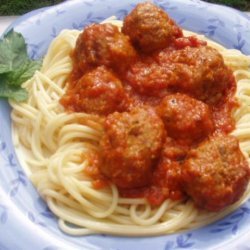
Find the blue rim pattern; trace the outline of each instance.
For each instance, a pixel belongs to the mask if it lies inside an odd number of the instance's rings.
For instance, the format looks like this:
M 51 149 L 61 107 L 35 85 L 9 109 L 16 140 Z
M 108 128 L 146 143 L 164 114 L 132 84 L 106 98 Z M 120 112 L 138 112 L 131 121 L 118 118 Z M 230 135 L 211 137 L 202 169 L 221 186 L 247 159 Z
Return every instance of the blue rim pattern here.
M 200 229 L 182 233 L 156 237 L 142 237 L 138 238 L 97 235 L 81 237 L 74 237 L 66 235 L 57 228 L 57 221 L 24 173 L 15 154 L 11 138 L 10 123 L 10 107 L 6 101 L 0 99 L 0 224 L 0 249 L 26 249 L 50 250 L 63 249 L 104 249 L 117 250 L 138 249 L 142 247 L 146 250 L 153 249 L 171 250 L 182 249 L 250 249 L 248 244 L 250 219 L 250 201 L 246 202 L 242 207 L 222 220 Z M 112 15 L 116 15 L 120 20 L 141 0 L 125 0 L 121 1 L 111 0 L 75 0 L 65 2 L 56 6 L 33 11 L 21 17 L 12 24 L 7 30 L 13 28 L 24 35 L 27 43 L 30 57 L 36 59 L 44 55 L 50 42 L 63 28 L 80 29 L 87 24 L 94 22 L 99 22 Z M 244 14 L 231 8 L 210 4 L 197 0 L 154 0 L 156 4 L 163 8 L 184 28 L 204 34 L 216 41 L 221 43 L 228 48 L 236 48 L 246 54 L 250 54 L 250 18 Z

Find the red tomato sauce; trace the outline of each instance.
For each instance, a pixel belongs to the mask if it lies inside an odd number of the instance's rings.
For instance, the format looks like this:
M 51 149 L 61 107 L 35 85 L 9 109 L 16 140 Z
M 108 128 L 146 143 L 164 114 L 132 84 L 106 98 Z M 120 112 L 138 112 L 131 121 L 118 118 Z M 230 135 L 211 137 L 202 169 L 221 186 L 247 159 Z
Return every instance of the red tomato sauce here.
M 184 37 L 181 32 L 175 37 L 171 41 L 165 48 L 148 53 L 142 51 L 127 44 L 128 39 L 116 30 L 112 30 L 121 44 L 120 49 L 112 50 L 114 46 L 108 51 L 108 44 L 95 44 L 96 47 L 101 46 L 103 54 L 97 53 L 91 58 L 91 62 L 84 60 L 84 69 L 79 66 L 79 52 L 76 47 L 72 54 L 73 68 L 69 81 L 68 90 L 60 101 L 66 110 L 73 112 L 82 112 L 93 113 L 101 116 L 110 114 L 116 111 L 121 112 L 130 110 L 134 107 L 143 106 L 149 106 L 157 111 L 158 106 L 166 96 L 178 93 L 182 93 L 205 103 L 208 107 L 214 127 L 209 127 L 208 132 L 190 142 L 190 139 L 184 138 L 178 139 L 178 130 L 173 129 L 172 135 L 165 144 L 169 144 L 166 153 L 163 146 L 162 152 L 157 164 L 154 168 L 150 184 L 144 187 L 123 189 L 119 188 L 120 194 L 124 197 L 145 197 L 153 205 L 160 205 L 165 199 L 180 200 L 186 197 L 181 187 L 180 180 L 181 173 L 180 166 L 190 148 L 199 143 L 213 133 L 228 134 L 235 128 L 235 122 L 232 116 L 232 111 L 239 106 L 235 98 L 236 83 L 232 73 L 224 64 L 220 56 L 207 46 L 206 42 L 198 39 L 194 36 Z M 92 184 L 96 188 L 102 188 L 107 186 L 111 181 L 99 171 L 99 163 L 98 156 L 90 156 L 90 163 L 85 172 L 94 179 Z M 127 60 L 118 62 L 122 70 L 117 70 L 117 65 L 113 66 L 111 58 L 124 58 L 122 47 L 129 48 L 131 57 Z M 105 53 L 109 53 L 107 57 L 109 61 L 104 65 L 100 65 L 98 61 L 94 56 L 99 56 L 105 63 Z M 193 134 L 192 126 L 187 124 L 186 130 L 181 130 L 183 134 Z M 98 81 L 92 80 L 101 66 L 104 73 L 98 76 Z M 104 79 L 99 79 L 106 74 L 110 75 Z M 216 97 L 215 93 L 221 93 L 220 97 Z M 95 33 L 90 34 L 94 37 L 99 35 Z M 82 81 L 85 76 L 88 81 Z M 219 83 L 214 86 L 213 81 Z M 108 27 L 105 33 L 109 34 Z M 197 49 L 201 47 L 201 53 Z M 208 126 L 204 125 L 205 131 Z M 97 113 L 100 106 L 101 111 Z

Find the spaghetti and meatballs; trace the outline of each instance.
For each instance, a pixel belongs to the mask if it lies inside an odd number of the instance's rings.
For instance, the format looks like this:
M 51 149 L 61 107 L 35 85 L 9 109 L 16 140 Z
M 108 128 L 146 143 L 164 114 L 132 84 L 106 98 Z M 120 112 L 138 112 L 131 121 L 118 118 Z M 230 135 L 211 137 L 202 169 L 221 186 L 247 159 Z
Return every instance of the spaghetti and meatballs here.
M 32 180 L 48 203 L 49 207 L 60 219 L 60 227 L 65 231 L 72 234 L 85 234 L 100 232 L 123 235 L 152 235 L 172 232 L 206 224 L 236 208 L 249 193 L 248 185 L 250 174 L 246 152 L 242 153 L 238 139 L 232 134 L 238 129 L 237 124 L 246 113 L 248 105 L 235 97 L 240 78 L 234 78 L 238 71 L 226 65 L 224 58 L 232 52 L 223 48 L 216 50 L 210 42 L 193 35 L 188 35 L 160 8 L 150 3 L 140 3 L 125 17 L 123 25 L 119 27 L 112 23 L 92 24 L 84 28 L 83 32 L 67 31 L 61 35 L 69 38 L 54 41 L 45 59 L 42 71 L 36 73 L 35 78 L 25 85 L 30 94 L 29 102 L 20 107 L 12 102 L 14 127 L 18 132 L 19 143 L 29 154 L 28 165 L 32 167 Z M 54 65 L 51 58 L 61 59 L 60 63 Z M 249 81 L 245 67 L 241 74 Z M 59 45 L 65 52 L 57 54 Z M 23 124 L 34 118 L 35 122 L 29 122 L 25 128 Z M 72 228 L 67 222 L 72 223 L 80 228 Z M 238 53 L 238 60 L 244 56 Z M 37 92 L 43 93 L 37 98 Z
M 230 112 L 222 114 L 226 121 L 232 120 L 233 96 L 236 86 L 232 71 L 227 67 L 218 51 L 208 46 L 205 42 L 187 43 L 180 45 L 183 34 L 181 29 L 168 16 L 163 10 L 149 3 L 144 3 L 138 5 L 125 19 L 121 32 L 111 24 L 94 24 L 87 27 L 77 39 L 77 45 L 74 51 L 73 60 L 76 64 L 73 70 L 74 78 L 78 65 L 82 64 L 84 58 L 85 69 L 81 68 L 82 76 L 78 79 L 73 79 L 69 85 L 69 89 L 61 101 L 65 108 L 70 110 L 73 105 L 75 111 L 99 114 L 110 114 L 105 118 L 103 138 L 100 143 L 100 160 L 97 167 L 103 175 L 121 189 L 121 193 L 126 196 L 122 189 L 130 189 L 129 194 L 133 193 L 133 188 L 144 188 L 141 195 L 156 187 L 165 194 L 170 185 L 166 182 L 164 187 L 159 188 L 155 177 L 152 185 L 153 174 L 162 160 L 160 154 L 164 141 L 169 137 L 175 143 L 189 148 L 179 165 L 179 193 L 184 193 L 193 200 L 195 204 L 211 211 L 217 211 L 235 202 L 238 192 L 242 195 L 247 185 L 239 189 L 237 185 L 229 184 L 232 190 L 230 194 L 220 197 L 221 203 L 214 202 L 214 206 L 207 205 L 203 200 L 210 199 L 218 195 L 213 183 L 196 182 L 198 191 L 204 184 L 208 190 L 213 190 L 206 196 L 201 192 L 194 199 L 192 192 L 186 191 L 188 185 L 193 186 L 192 178 L 186 178 L 187 172 L 185 166 L 192 161 L 191 152 L 213 134 L 214 141 L 226 139 L 229 131 L 224 131 L 222 126 L 218 131 L 218 121 L 213 111 L 226 107 Z M 199 163 L 207 167 L 200 166 L 204 171 L 201 176 L 205 176 L 219 168 L 220 158 L 208 157 Z M 244 166 L 248 165 L 239 149 L 234 157 L 242 157 Z M 249 179 L 249 172 L 246 167 L 243 176 L 245 180 Z M 97 74 L 101 67 L 107 67 L 110 75 L 103 71 Z M 224 144 L 224 152 L 230 151 L 230 144 Z M 70 105 L 65 101 L 68 97 L 74 103 Z M 120 70 L 116 69 L 118 59 Z M 229 187 L 221 185 L 221 190 Z M 229 181 L 234 178 L 225 176 Z M 168 151 L 166 144 L 163 151 Z M 177 162 L 169 163 L 169 167 Z M 184 43 L 189 38 L 183 38 Z M 157 175 L 160 183 L 161 176 Z M 111 79 L 111 72 L 115 75 Z M 168 193 L 172 193 L 171 187 Z M 91 69 L 95 64 L 96 68 Z

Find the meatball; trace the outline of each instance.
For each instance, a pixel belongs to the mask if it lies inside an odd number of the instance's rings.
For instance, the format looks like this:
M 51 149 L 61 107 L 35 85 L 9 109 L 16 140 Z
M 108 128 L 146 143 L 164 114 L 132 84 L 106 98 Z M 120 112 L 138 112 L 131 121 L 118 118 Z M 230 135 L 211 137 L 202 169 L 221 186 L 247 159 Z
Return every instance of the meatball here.
M 99 66 L 104 65 L 118 70 L 122 68 L 126 68 L 136 56 L 136 52 L 132 45 L 131 45 L 129 37 L 120 32 L 117 27 L 111 24 L 92 24 L 84 29 L 84 30 L 79 36 L 77 40 L 75 50 L 73 56 L 75 60 L 79 65 L 80 69 L 84 72 L 91 66 Z
M 62 97 L 61 102 L 68 109 L 72 111 L 79 112 L 84 112 L 103 115 L 106 115 L 115 111 L 124 111 L 128 105 L 128 98 L 122 85 L 119 79 L 109 70 L 105 66 L 101 66 L 87 73 L 78 81 L 76 85 L 69 89 L 66 94 Z
M 179 143 L 172 139 L 167 137 L 164 143 L 158 165 L 157 165 L 155 170 L 153 174 L 153 178 L 152 183 L 154 187 L 154 191 L 156 189 L 160 190 L 160 191 L 156 200 L 158 203 L 157 205 L 161 204 L 165 199 L 169 198 L 173 200 L 179 200 L 185 197 L 185 194 L 182 189 L 181 182 L 182 184 L 181 173 L 182 165 L 183 161 L 186 156 L 187 152 L 189 151 L 189 147 L 187 145 Z M 152 199 L 149 195 L 149 200 L 152 204 Z
M 232 72 L 224 63 L 222 56 L 213 48 L 206 46 L 201 46 L 199 47 L 186 47 L 180 50 L 166 49 L 154 55 L 154 57 L 148 57 L 146 56 L 137 60 L 132 63 L 126 72 L 125 77 L 125 81 L 132 86 L 135 91 L 143 95 L 160 97 L 172 92 L 180 92 L 188 94 L 196 98 L 209 104 L 218 104 L 224 95 L 225 97 L 227 89 L 231 87 L 234 82 L 234 78 Z
M 168 160 L 161 161 L 154 172 L 153 177 L 153 186 L 155 190 L 156 188 L 160 191 L 161 195 L 160 194 L 157 200 L 158 204 L 155 204 L 155 202 L 151 202 L 150 195 L 149 198 L 150 203 L 152 203 L 156 205 L 160 205 L 163 201 L 169 198 L 172 200 L 180 200 L 185 197 L 185 193 L 182 191 L 181 184 L 181 163 L 177 161 L 172 161 L 168 159 Z
M 150 3 L 139 3 L 136 7 L 126 18 L 125 16 L 122 32 L 130 37 L 133 44 L 144 52 L 151 52 L 160 49 L 162 49 L 169 45 L 172 40 L 176 37 L 182 36 L 182 32 L 180 28 L 175 24 L 163 10 L 154 5 Z
M 129 112 L 121 113 L 116 112 L 107 117 L 104 125 L 105 131 L 104 135 L 100 143 L 103 161 L 100 167 L 100 171 L 107 177 L 111 179 L 119 188 L 127 189 L 132 188 L 142 187 L 150 184 L 152 176 L 152 172 L 156 161 L 159 156 L 165 134 L 164 126 L 161 120 L 152 108 L 135 108 Z
M 198 99 L 210 104 L 218 103 L 225 94 L 227 89 L 234 80 L 232 72 L 224 63 L 222 55 L 215 49 L 208 46 L 202 46 L 198 47 L 185 47 L 184 49 L 176 50 L 167 50 L 160 52 L 157 59 L 163 67 L 169 68 L 169 64 L 174 65 L 173 69 L 177 79 L 168 81 L 168 87 L 176 91 L 187 93 Z
M 152 96 L 159 97 L 164 96 L 168 92 L 167 90 L 169 83 L 175 83 L 179 76 L 175 73 L 173 63 L 165 66 L 160 65 L 152 58 L 148 57 L 144 57 L 135 61 L 135 62 L 131 64 L 125 75 L 125 80 L 137 93 L 148 96 Z
M 168 136 L 169 137 L 166 137 L 164 144 L 162 148 L 161 156 L 160 160 L 163 161 L 169 161 L 167 160 L 182 162 L 185 158 L 190 149 L 190 145 L 186 144 L 186 142 L 184 141 L 179 140 L 179 141 L 172 138 Z
M 191 150 L 187 157 L 187 159 L 182 168 L 182 180 L 184 189 L 198 207 L 212 211 L 219 211 L 239 200 L 246 188 L 249 180 L 249 169 L 248 164 L 241 151 L 240 150 L 237 139 L 231 136 L 219 136 L 215 137 L 212 137 L 204 142 L 195 149 Z
M 158 113 L 163 120 L 169 136 L 176 139 L 182 139 L 194 142 L 203 138 L 213 132 L 214 128 L 212 117 L 209 106 L 202 102 L 184 94 L 177 93 L 165 97 L 157 108 Z

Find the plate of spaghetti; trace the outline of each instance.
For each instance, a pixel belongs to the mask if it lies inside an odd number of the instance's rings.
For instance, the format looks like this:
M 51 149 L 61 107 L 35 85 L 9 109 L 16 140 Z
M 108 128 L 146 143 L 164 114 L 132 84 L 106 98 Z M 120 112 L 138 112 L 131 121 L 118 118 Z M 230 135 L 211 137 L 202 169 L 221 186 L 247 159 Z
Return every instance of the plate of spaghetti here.
M 21 17 L 8 28 L 2 41 L 8 41 L 9 47 L 28 48 L 29 61 L 17 64 L 18 52 L 14 57 L 12 68 L 18 67 L 23 70 L 15 81 L 25 79 L 18 90 L 13 78 L 5 77 L 12 70 L 0 58 L 0 84 L 6 84 L 7 79 L 12 84 L 10 90 L 0 87 L 0 95 L 9 98 L 1 99 L 0 112 L 1 121 L 0 138 L 0 224 L 2 231 L 0 242 L 0 249 L 108 249 L 112 250 L 139 249 L 248 249 L 250 214 L 250 94 L 250 24 L 249 18 L 236 10 L 195 0 L 177 0 L 144 2 L 137 0 L 126 0 L 118 2 L 113 0 L 73 0 L 52 7 L 34 11 Z M 22 35 L 26 45 L 10 43 L 10 36 L 20 41 Z M 34 68 L 33 76 L 27 77 L 26 69 Z M 32 63 L 40 61 L 41 65 Z

